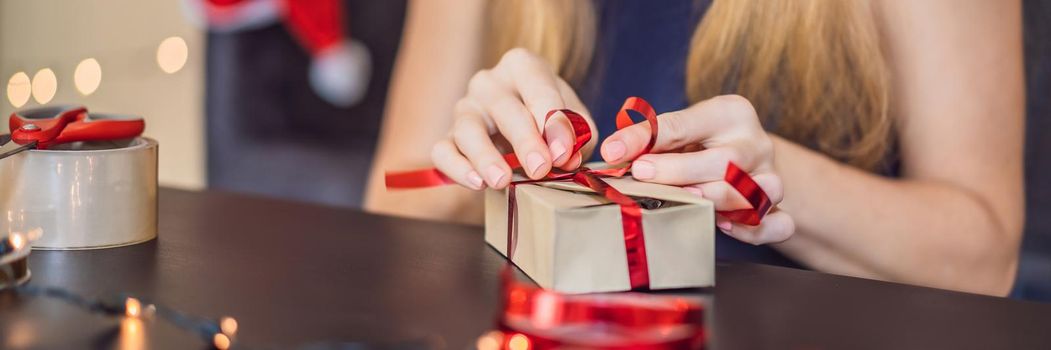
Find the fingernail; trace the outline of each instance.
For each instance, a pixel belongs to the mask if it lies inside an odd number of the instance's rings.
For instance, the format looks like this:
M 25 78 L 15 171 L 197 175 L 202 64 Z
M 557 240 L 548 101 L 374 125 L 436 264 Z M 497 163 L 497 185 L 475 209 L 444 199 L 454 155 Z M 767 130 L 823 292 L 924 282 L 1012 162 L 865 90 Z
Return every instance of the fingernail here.
M 582 157 L 579 152 L 571 160 L 572 164 L 569 164 L 569 169 L 574 169 L 578 168 L 582 165 L 583 161 Z
M 602 147 L 602 152 L 607 161 L 614 161 L 619 159 L 623 157 L 626 151 L 626 147 L 624 143 L 620 141 L 612 141 Z
M 505 176 L 506 176 L 503 170 L 499 167 L 495 165 L 490 165 L 487 170 L 487 175 L 490 187 L 496 187 Z
M 476 171 L 472 170 L 467 174 L 467 182 L 471 185 L 473 189 L 478 190 L 482 189 L 483 185 L 483 180 L 479 174 Z
M 557 162 L 561 160 L 564 155 L 566 155 L 567 151 L 566 147 L 560 142 L 554 142 L 549 146 L 553 161 L 553 162 Z
M 720 217 L 719 216 L 716 220 L 716 226 L 722 231 L 727 234 L 730 234 L 733 226 L 731 220 L 727 219 Z
M 655 175 L 655 169 L 652 163 L 647 161 L 641 160 L 636 160 L 632 166 L 632 175 L 637 179 L 643 179 L 641 180 L 652 179 Z
M 526 163 L 528 165 L 530 174 L 534 174 L 535 176 L 537 170 L 544 164 L 545 160 L 538 152 L 532 152 L 527 156 Z
M 689 192 L 698 196 L 703 197 L 703 192 L 700 188 L 692 186 L 687 186 L 682 188 Z

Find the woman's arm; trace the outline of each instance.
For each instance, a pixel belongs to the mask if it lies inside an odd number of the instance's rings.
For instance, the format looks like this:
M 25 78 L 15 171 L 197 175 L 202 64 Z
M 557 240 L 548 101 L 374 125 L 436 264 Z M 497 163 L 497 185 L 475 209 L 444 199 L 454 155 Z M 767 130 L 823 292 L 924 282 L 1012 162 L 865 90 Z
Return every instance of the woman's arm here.
M 454 105 L 458 99 L 464 95 L 469 77 L 480 68 L 479 56 L 483 21 L 484 1 L 421 0 L 411 2 L 395 67 L 379 143 L 373 163 L 364 206 L 370 211 L 407 216 L 480 223 L 482 210 L 479 193 L 457 186 L 445 186 L 437 188 L 399 192 L 385 190 L 383 177 L 385 171 L 406 170 L 431 166 L 431 147 L 445 137 L 452 126 Z
M 881 1 L 875 5 L 893 80 L 892 112 L 898 123 L 903 179 L 890 179 L 847 167 L 807 149 L 775 137 L 776 167 L 784 182 L 786 197 L 781 207 L 794 215 L 798 233 L 778 247 L 807 265 L 825 271 L 1004 296 L 1013 284 L 1024 216 L 1023 177 L 1024 94 L 1020 3 L 1016 1 L 930 1 Z

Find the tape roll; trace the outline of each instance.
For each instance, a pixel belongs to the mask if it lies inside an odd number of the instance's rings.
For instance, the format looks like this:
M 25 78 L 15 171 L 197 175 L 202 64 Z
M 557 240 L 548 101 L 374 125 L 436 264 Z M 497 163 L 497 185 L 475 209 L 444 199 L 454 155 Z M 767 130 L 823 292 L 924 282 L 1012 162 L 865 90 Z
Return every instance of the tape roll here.
M 31 150 L 0 160 L 0 232 L 30 231 L 39 228 L 43 234 L 33 242 L 33 249 L 93 249 L 128 245 L 147 241 L 156 237 L 157 213 L 157 142 L 148 137 L 120 141 L 79 143 L 57 146 L 47 150 Z

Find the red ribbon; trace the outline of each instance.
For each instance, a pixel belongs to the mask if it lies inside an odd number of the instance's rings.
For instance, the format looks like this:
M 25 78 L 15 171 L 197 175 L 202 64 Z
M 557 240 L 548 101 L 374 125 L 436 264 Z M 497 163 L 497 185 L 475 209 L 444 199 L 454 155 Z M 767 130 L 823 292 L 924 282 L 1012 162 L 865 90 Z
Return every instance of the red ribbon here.
M 565 295 L 516 283 L 505 285 L 502 315 L 498 325 L 504 339 L 497 339 L 504 349 L 515 349 L 512 338 L 517 334 L 525 336 L 530 350 L 575 348 L 628 350 L 671 349 L 700 349 L 705 341 L 703 322 L 703 308 L 699 300 L 670 296 L 650 295 L 634 293 L 587 295 Z
M 573 172 L 562 172 L 554 170 L 542 179 L 511 182 L 508 188 L 508 238 L 507 255 L 510 260 L 517 242 L 516 207 L 516 185 L 563 180 L 569 180 L 589 188 L 614 203 L 620 206 L 630 285 L 632 289 L 648 289 L 649 277 L 641 215 L 641 207 L 632 199 L 603 181 L 601 177 L 622 177 L 629 171 L 629 167 L 595 170 L 583 167 Z M 749 225 L 758 225 L 772 205 L 767 195 L 749 175 L 730 161 L 724 180 L 747 199 L 753 208 L 717 212 L 731 220 Z M 385 178 L 387 189 L 423 188 L 455 183 L 435 168 L 414 171 L 387 173 Z M 640 154 L 645 154 L 651 151 L 657 140 L 658 124 L 656 113 L 650 104 L 640 97 L 630 97 L 625 102 L 615 118 L 618 130 L 635 124 L 628 112 L 634 111 L 642 115 L 649 124 L 650 138 L 647 145 Z M 567 109 L 549 111 L 545 117 L 545 124 L 555 115 L 560 113 L 567 117 L 574 131 L 575 139 L 571 154 L 578 152 L 592 137 L 591 129 L 584 116 Z M 521 165 L 514 153 L 509 153 L 502 156 L 512 169 L 520 169 Z
M 684 298 L 640 295 L 633 293 L 614 295 L 586 295 L 568 296 L 515 282 L 509 264 L 504 271 L 504 308 L 500 321 L 500 331 L 507 337 L 501 341 L 501 348 L 508 348 L 515 335 L 525 335 L 531 349 L 546 349 L 566 347 L 581 347 L 626 350 L 670 349 L 691 349 L 700 347 L 704 340 L 702 321 L 703 309 L 699 303 Z M 631 289 L 648 289 L 649 277 L 640 205 L 604 181 L 601 177 L 621 177 L 628 173 L 629 167 L 596 170 L 583 167 L 570 173 L 554 170 L 542 179 L 515 181 L 508 186 L 508 236 L 506 249 L 508 260 L 512 259 L 517 242 L 516 185 L 553 181 L 569 180 L 589 188 L 620 207 Z M 729 163 L 724 180 L 747 199 L 753 208 L 717 212 L 733 221 L 757 226 L 772 205 L 767 195 L 749 175 L 733 163 Z M 387 189 L 425 188 L 455 183 L 435 168 L 388 173 L 385 178 Z M 650 153 L 657 140 L 658 121 L 651 105 L 641 98 L 632 97 L 627 99 L 616 117 L 618 130 L 633 125 L 629 112 L 634 111 L 642 115 L 650 125 L 650 141 L 640 154 Z M 557 113 L 565 114 L 574 131 L 575 139 L 571 154 L 578 152 L 592 137 L 590 126 L 580 114 L 565 109 L 550 111 L 545 117 L 545 124 Z M 521 169 L 521 164 L 513 153 L 502 156 L 512 169 Z

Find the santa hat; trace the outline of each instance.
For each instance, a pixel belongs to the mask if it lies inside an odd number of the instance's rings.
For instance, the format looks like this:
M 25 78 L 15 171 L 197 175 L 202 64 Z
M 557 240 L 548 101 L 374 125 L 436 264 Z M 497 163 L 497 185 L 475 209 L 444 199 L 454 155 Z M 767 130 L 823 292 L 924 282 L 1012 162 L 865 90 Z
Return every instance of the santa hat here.
M 229 32 L 255 29 L 281 20 L 312 58 L 309 74 L 309 81 L 315 93 L 327 102 L 340 107 L 349 107 L 359 102 L 366 93 L 371 72 L 371 59 L 367 47 L 359 41 L 351 39 L 345 32 L 346 22 L 341 0 L 187 0 L 186 5 L 191 18 L 213 30 Z

